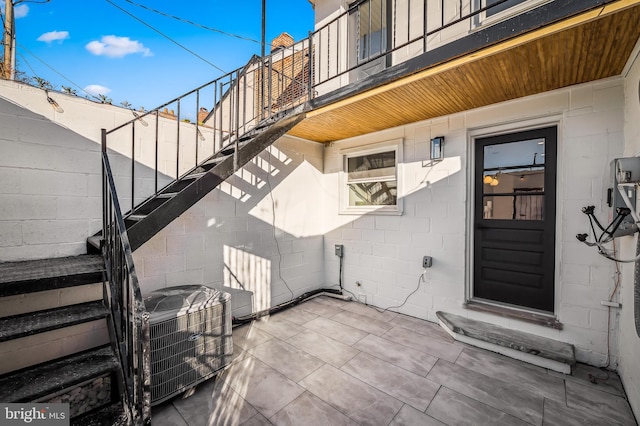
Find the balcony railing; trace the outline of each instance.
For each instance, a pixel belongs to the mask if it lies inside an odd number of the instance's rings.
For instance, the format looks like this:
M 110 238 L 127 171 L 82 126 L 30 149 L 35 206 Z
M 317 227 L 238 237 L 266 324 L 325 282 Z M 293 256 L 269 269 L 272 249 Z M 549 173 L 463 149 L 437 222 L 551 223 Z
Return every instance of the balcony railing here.
M 517 13 L 542 4 L 537 0 L 401 0 L 397 1 L 381 0 L 361 0 L 352 4 L 348 10 L 328 22 L 310 34 L 310 43 L 313 47 L 315 71 L 311 91 L 324 94 L 358 80 L 374 75 L 383 69 L 400 63 L 470 34 L 487 22 L 495 22 L 496 18 L 508 16 L 509 11 Z

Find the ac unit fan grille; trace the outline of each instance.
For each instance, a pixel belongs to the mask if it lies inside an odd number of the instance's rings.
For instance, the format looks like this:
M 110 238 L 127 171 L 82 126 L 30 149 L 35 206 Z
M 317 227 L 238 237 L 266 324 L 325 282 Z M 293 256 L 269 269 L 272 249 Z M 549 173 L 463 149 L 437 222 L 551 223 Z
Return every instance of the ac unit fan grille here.
M 228 302 L 211 306 L 167 320 L 150 324 L 151 346 L 151 395 L 153 404 L 161 402 L 213 376 L 221 369 L 230 363 L 233 350 L 231 321 Z

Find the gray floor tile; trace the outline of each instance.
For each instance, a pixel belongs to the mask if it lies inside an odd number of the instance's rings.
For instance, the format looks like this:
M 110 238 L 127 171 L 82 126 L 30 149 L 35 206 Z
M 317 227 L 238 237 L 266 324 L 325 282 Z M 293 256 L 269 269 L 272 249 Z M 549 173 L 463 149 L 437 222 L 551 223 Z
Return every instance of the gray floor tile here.
M 427 410 L 427 414 L 449 425 L 464 425 L 471 426 L 484 425 L 509 426 L 528 425 L 530 424 L 513 416 L 454 391 L 444 387 L 442 387 Z
M 353 347 L 406 370 L 419 375 L 423 377 L 427 375 L 430 370 L 436 362 L 438 358 L 385 339 L 374 335 L 368 335 L 353 346 Z
M 151 419 L 153 426 L 189 426 L 171 402 L 169 402 L 152 408 Z
M 554 399 L 558 401 L 565 402 L 565 385 L 562 379 L 547 374 L 547 370 L 516 360 L 499 355 L 480 350 L 464 349 L 458 358 L 456 364 L 494 378 L 504 381 L 517 383 L 536 393 L 548 398 Z
M 392 320 L 400 314 L 390 311 L 381 312 L 375 308 L 358 302 L 352 301 L 342 307 L 345 310 L 362 315 L 367 316 L 373 319 L 387 322 Z
M 408 347 L 454 363 L 462 351 L 463 347 L 454 343 L 449 343 L 439 339 L 435 339 L 412 331 L 401 327 L 394 327 L 382 336 L 383 338 Z
M 284 408 L 271 418 L 272 423 L 278 426 L 296 426 L 300 425 L 311 426 L 357 426 L 357 423 L 350 419 L 342 413 L 307 391 L 300 396 L 295 400 Z
M 405 404 L 391 422 L 388 426 L 414 426 L 418 425 L 423 426 L 445 426 L 445 424 L 422 412 L 417 410 L 409 405 Z
M 269 426 L 273 424 L 266 418 L 261 414 L 259 413 L 241 425 L 242 426 Z
M 360 353 L 343 366 L 341 370 L 366 383 L 421 411 L 425 410 L 435 395 L 440 385 L 420 376 L 402 369 L 365 353 Z
M 325 317 L 331 317 L 336 314 L 342 312 L 342 310 L 340 307 L 328 305 L 317 301 L 312 299 L 312 300 L 302 303 L 304 304 L 299 305 L 302 309 L 314 314 Z
M 298 333 L 304 329 L 301 326 L 284 318 L 276 316 L 267 316 L 253 322 L 253 326 L 277 338 L 284 340 Z
M 570 408 L 565 404 L 556 400 L 545 399 L 544 404 L 544 426 L 596 426 L 620 424 L 609 418 L 601 417 L 595 413 L 582 409 Z
M 567 402 L 567 406 L 571 408 L 582 409 L 616 421 L 621 424 L 636 425 L 636 423 L 628 403 L 626 399 L 622 397 L 598 390 L 590 386 L 584 385 L 580 383 L 568 381 L 566 382 Z
M 388 425 L 403 405 L 400 401 L 329 365 L 325 365 L 304 379 L 300 382 L 307 390 L 359 423 L 370 425 Z
M 398 314 L 395 318 L 390 321 L 391 325 L 402 327 L 413 331 L 417 333 L 439 338 L 450 343 L 455 340 L 438 324 L 424 320 L 401 314 Z
M 392 327 L 388 322 L 366 316 L 348 311 L 345 310 L 331 317 L 331 319 L 338 322 L 358 329 L 368 333 L 380 336 L 392 328 Z
M 249 350 L 252 355 L 273 368 L 295 382 L 297 382 L 324 364 L 324 362 L 289 344 L 278 339 L 273 339 Z
M 251 323 L 244 325 L 233 329 L 233 340 L 234 344 L 244 350 L 251 348 L 267 341 L 273 338 L 273 336 L 265 332 L 260 330 Z
M 303 309 L 301 305 L 299 305 L 287 309 L 272 316 L 278 318 L 282 318 L 294 323 L 301 325 L 318 317 L 319 316 Z
M 319 317 L 304 324 L 304 327 L 315 331 L 328 337 L 330 337 L 347 345 L 351 346 L 363 338 L 368 335 L 368 333 L 324 317 Z
M 543 397 L 528 390 L 518 385 L 505 382 L 448 362 L 440 359 L 426 377 L 431 380 L 459 393 L 512 415 L 520 419 L 536 425 L 542 425 Z
M 565 380 L 582 384 L 586 386 L 592 387 L 598 390 L 614 394 L 620 396 L 624 395 L 624 390 L 620 379 L 617 373 L 599 368 L 578 363 L 572 370 L 572 375 L 567 375 L 549 370 L 548 374 Z
M 310 330 L 306 332 L 296 335 L 287 340 L 287 342 L 300 349 L 334 366 L 339 368 L 356 355 L 359 351 L 338 341 L 322 335 Z
M 218 379 L 209 381 L 198 386 L 195 394 L 185 399 L 177 399 L 173 400 L 173 404 L 186 421 L 189 426 L 230 425 L 239 425 L 256 414 L 257 412 L 252 406 L 222 380 Z
M 263 415 L 268 418 L 299 396 L 305 390 L 295 383 L 261 361 L 251 356 L 229 368 L 224 376 L 224 380 L 242 397 Z
M 350 303 L 349 301 L 331 297 L 329 296 L 319 296 L 317 297 L 312 299 L 312 300 L 332 306 L 343 308 L 343 306 Z

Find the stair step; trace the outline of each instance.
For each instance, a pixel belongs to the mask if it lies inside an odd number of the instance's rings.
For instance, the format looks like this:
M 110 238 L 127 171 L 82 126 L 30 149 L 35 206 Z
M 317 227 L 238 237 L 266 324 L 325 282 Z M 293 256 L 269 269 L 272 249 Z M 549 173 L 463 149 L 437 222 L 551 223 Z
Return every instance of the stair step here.
M 108 309 L 103 305 L 102 301 L 95 301 L 73 305 L 8 317 L 0 318 L 0 342 L 6 341 L 49 331 L 78 324 L 101 319 L 106 317 L 109 313 Z
M 97 377 L 111 373 L 119 369 L 119 363 L 110 346 L 104 346 L 92 350 L 13 372 L 0 377 L 0 401 L 11 403 L 24 402 L 32 402 L 38 399 L 77 385 Z
M 156 196 L 157 198 L 168 199 L 172 198 L 173 197 L 179 193 L 177 192 L 167 192 L 165 193 L 161 193 Z
M 98 234 L 87 238 L 87 249 L 88 253 L 95 254 L 99 254 L 101 249 L 100 245 L 102 240 L 102 236 L 101 233 Z
M 125 220 L 136 221 L 136 222 L 139 221 L 143 220 L 147 215 L 139 214 L 133 214 L 126 217 Z
M 103 281 L 104 263 L 102 256 L 98 255 L 84 255 L 68 257 L 11 262 L 0 262 L 0 297 L 26 293 L 30 293 L 85 284 L 89 284 Z
M 115 426 L 125 426 L 129 424 L 126 413 L 125 412 L 122 403 L 115 403 L 77 417 L 73 421 L 73 426 L 102 426 L 106 425 Z
M 570 374 L 572 366 L 576 365 L 575 350 L 573 345 L 525 332 L 509 329 L 505 327 L 471 319 L 457 315 L 438 311 L 436 314 L 442 327 L 455 339 L 468 344 L 486 349 L 536 365 L 566 374 Z

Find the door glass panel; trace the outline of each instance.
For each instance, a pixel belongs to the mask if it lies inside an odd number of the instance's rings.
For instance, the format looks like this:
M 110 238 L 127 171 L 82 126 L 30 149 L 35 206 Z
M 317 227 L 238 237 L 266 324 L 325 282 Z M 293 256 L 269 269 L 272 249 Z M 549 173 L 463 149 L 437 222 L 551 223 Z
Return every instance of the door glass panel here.
M 485 146 L 482 179 L 483 185 L 483 219 L 520 220 L 544 220 L 544 214 L 545 142 L 543 138 Z

